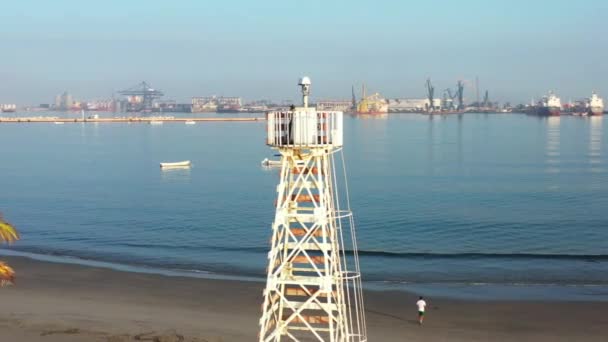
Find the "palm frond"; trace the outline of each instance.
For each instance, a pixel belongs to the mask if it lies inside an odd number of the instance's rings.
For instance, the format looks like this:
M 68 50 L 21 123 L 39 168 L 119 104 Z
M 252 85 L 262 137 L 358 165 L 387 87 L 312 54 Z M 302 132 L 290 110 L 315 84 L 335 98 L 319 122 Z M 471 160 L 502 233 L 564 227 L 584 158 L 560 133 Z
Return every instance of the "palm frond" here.
M 13 269 L 11 267 L 0 261 L 0 287 L 11 284 L 13 284 L 15 279 L 15 273 Z
M 0 243 L 5 242 L 10 244 L 20 238 L 18 233 L 16 229 L 9 223 L 4 220 L 0 213 Z M 0 261 L 0 287 L 14 283 L 15 277 L 15 271 L 9 266 L 3 262 Z
M 2 216 L 0 214 L 0 242 L 4 242 L 11 243 L 19 239 L 19 235 L 15 228 L 9 223 L 3 220 Z

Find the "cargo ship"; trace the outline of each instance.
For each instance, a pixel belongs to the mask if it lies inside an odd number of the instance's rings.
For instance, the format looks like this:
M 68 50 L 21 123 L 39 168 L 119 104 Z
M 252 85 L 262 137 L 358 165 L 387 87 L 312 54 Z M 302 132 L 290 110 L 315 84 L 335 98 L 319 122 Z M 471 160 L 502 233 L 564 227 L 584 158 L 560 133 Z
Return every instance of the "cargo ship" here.
M 556 96 L 553 92 L 549 92 L 548 96 L 543 97 L 538 103 L 536 110 L 536 114 L 540 116 L 559 116 L 561 112 L 561 102 L 560 98 Z
M 593 92 L 591 98 L 588 99 L 587 104 L 587 114 L 590 115 L 603 115 L 604 109 L 604 103 L 602 98 L 598 96 L 595 92 Z

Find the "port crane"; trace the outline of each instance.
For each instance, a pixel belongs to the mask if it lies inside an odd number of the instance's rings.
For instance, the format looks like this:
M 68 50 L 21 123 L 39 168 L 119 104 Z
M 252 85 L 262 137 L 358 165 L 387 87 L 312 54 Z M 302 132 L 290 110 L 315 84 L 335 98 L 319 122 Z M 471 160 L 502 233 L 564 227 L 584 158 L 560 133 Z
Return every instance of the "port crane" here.
M 144 111 L 144 112 L 151 111 L 154 99 L 161 98 L 164 94 L 162 91 L 152 88 L 147 82 L 143 81 L 142 82 L 132 87 L 125 90 L 119 91 L 120 95 L 131 97 L 137 97 L 141 98 L 141 101 L 136 101 L 130 102 L 130 106 L 127 111 L 139 112 Z
M 426 82 L 427 94 L 428 99 L 429 101 L 429 105 L 427 109 L 429 113 L 430 112 L 434 111 L 434 88 L 432 85 L 431 80 L 429 77 Z
M 457 110 L 464 110 L 464 82 L 460 80 L 457 83 L 457 92 L 456 96 L 458 97 L 458 103 Z
M 487 108 L 488 106 L 489 108 L 489 93 L 487 89 L 485 92 L 483 104 L 483 107 Z
M 464 84 L 462 81 L 458 81 L 457 86 L 455 93 L 452 92 L 452 89 L 448 88 L 444 90 L 444 103 L 447 103 L 447 99 L 451 100 L 452 106 L 456 98 L 458 103 L 455 109 L 458 110 L 463 110 L 464 108 L 463 98 L 464 90 Z
M 456 96 L 456 95 L 452 93 L 451 89 L 448 88 L 444 90 L 443 95 L 443 109 L 448 110 L 449 110 L 453 109 L 454 105 L 454 100 Z

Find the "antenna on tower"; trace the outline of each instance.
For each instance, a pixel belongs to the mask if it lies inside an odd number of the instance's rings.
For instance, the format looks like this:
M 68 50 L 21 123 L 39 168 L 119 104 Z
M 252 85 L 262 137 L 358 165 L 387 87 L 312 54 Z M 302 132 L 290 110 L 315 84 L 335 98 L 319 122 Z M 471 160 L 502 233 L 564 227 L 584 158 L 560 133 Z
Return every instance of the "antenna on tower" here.
M 301 89 L 303 97 L 302 103 L 303 101 L 303 106 L 304 108 L 308 108 L 309 98 L 310 93 L 311 81 L 309 77 L 305 76 L 299 79 L 298 85 L 302 88 Z

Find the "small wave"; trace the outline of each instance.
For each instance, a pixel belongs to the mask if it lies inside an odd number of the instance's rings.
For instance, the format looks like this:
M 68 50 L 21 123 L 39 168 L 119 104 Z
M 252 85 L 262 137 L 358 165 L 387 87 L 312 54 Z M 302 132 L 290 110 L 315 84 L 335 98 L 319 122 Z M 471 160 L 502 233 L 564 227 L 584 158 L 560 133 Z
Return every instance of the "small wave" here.
M 75 264 L 113 269 L 121 271 L 158 274 L 172 276 L 177 276 L 211 278 L 225 278 L 244 279 L 260 281 L 264 279 L 264 272 L 260 269 L 251 269 L 245 267 L 207 264 L 191 265 L 180 263 L 146 263 L 141 260 L 123 260 L 105 257 L 96 257 L 61 253 L 57 251 L 42 253 L 38 249 L 35 253 L 32 248 L 24 248 L 16 249 L 12 248 L 0 250 L 0 255 L 24 256 L 44 261 Z M 382 284 L 390 286 L 433 284 L 437 285 L 462 286 L 486 286 L 490 285 L 527 286 L 608 286 L 608 280 L 600 277 L 595 279 L 572 277 L 540 277 L 533 275 L 523 278 L 499 279 L 489 274 L 479 273 L 457 276 L 461 273 L 457 271 L 456 277 L 447 273 L 439 278 L 434 275 L 413 273 L 409 275 L 400 273 L 396 274 L 390 270 L 378 273 L 365 273 L 364 282 L 371 284 Z M 429 256 L 425 253 L 401 253 L 406 255 Z
M 587 282 L 583 281 L 579 282 L 550 282 L 552 281 L 543 282 L 531 280 L 527 282 L 523 281 L 512 282 L 506 281 L 452 281 L 448 280 L 444 281 L 414 280 L 386 280 L 368 279 L 364 281 L 371 284 L 391 286 L 426 285 L 449 286 L 465 286 L 469 287 L 498 286 L 521 287 L 575 287 L 579 288 L 583 287 L 594 288 L 603 288 L 608 287 L 608 282 L 599 281 L 595 282 Z
M 397 258 L 413 258 L 436 259 L 516 259 L 532 259 L 571 260 L 594 261 L 608 261 L 608 254 L 590 254 L 586 255 L 580 254 L 553 254 L 531 253 L 427 253 L 423 252 L 407 253 L 395 252 L 377 251 L 361 250 L 357 253 L 361 256 L 363 256 Z M 347 252 L 352 254 L 352 250 Z
M 240 247 L 227 246 L 205 245 L 187 246 L 181 245 L 159 244 L 150 244 L 128 243 L 120 243 L 119 245 L 127 247 L 144 248 L 154 249 L 177 250 L 185 250 L 183 249 L 192 250 L 211 250 L 239 252 L 248 252 L 263 253 L 267 253 L 269 247 L 246 246 Z
M 516 259 L 549 260 L 568 260 L 591 261 L 608 261 L 608 254 L 569 254 L 547 253 L 493 253 L 475 252 L 453 253 L 415 252 L 400 252 L 367 250 L 358 250 L 358 256 L 413 259 L 456 259 L 460 260 L 495 259 Z M 245 252 L 265 254 L 268 253 L 269 246 L 225 246 L 209 245 L 183 246 L 164 244 L 148 244 L 124 243 L 120 245 L 130 247 L 172 249 L 203 249 L 230 252 Z M 354 250 L 346 250 L 345 253 L 349 255 L 354 255 Z

